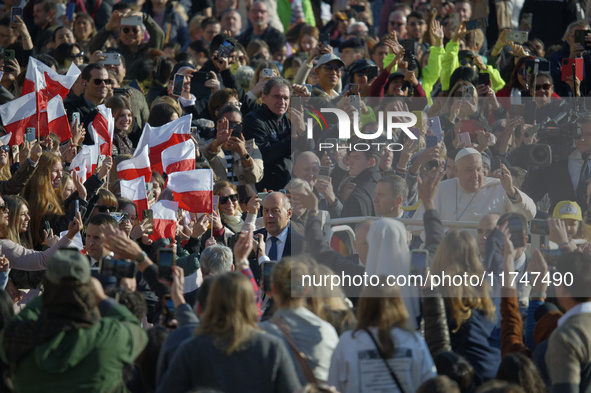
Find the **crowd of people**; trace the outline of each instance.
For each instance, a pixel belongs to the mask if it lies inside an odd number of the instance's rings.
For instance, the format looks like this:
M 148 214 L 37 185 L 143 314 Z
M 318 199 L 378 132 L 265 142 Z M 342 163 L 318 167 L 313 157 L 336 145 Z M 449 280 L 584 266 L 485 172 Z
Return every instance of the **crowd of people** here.
M 30 139 L 24 125 L 9 137 L 7 111 L 0 109 L 0 392 L 76 391 L 93 392 L 488 392 L 525 393 L 591 392 L 591 291 L 591 162 L 591 114 L 585 99 L 591 92 L 591 5 L 577 0 L 515 2 L 366 0 L 203 0 L 195 1 L 31 0 L 5 1 L 0 17 L 0 104 L 9 104 L 31 90 L 40 97 L 63 80 L 54 75 L 80 75 L 62 99 L 70 129 L 68 138 L 40 129 Z M 163 236 L 154 207 L 182 198 L 173 186 L 173 169 L 152 139 L 161 139 L 165 129 L 173 133 L 168 146 L 189 143 L 192 168 L 210 171 L 215 183 L 196 203 L 214 207 L 209 212 L 177 208 L 173 237 Z M 145 193 L 148 210 L 125 195 L 120 163 L 137 159 L 146 151 L 157 160 L 133 195 Z M 86 176 L 73 163 L 100 142 L 96 126 L 104 116 L 112 116 L 112 148 Z M 46 66 L 44 87 L 28 88 L 32 58 Z M 370 277 L 360 285 L 354 278 Z

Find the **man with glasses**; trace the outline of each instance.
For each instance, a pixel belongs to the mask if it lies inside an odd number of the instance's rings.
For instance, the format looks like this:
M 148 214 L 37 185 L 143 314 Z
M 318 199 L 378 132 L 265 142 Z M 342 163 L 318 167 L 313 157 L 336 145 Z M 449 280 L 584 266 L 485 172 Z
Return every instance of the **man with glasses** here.
M 148 49 L 152 48 L 161 50 L 164 42 L 165 34 L 155 21 L 148 14 L 132 11 L 128 3 L 120 2 L 113 7 L 113 12 L 109 21 L 103 29 L 99 30 L 97 34 L 89 43 L 90 52 L 93 53 L 98 50 L 105 50 L 105 44 L 111 34 L 115 33 L 119 36 L 117 50 L 125 59 L 126 64 L 131 64 L 136 60 L 146 58 Z M 143 19 L 141 26 L 131 25 L 123 25 L 121 20 L 125 17 L 139 16 Z M 150 39 L 147 43 L 143 43 L 146 29 L 149 34 Z
M 388 28 L 386 33 L 396 31 L 398 39 L 407 39 L 407 18 L 404 12 L 400 10 L 396 10 L 391 13 L 388 20 Z
M 113 83 L 104 65 L 97 63 L 91 63 L 83 69 L 81 76 L 83 80 L 84 92 L 81 96 L 74 96 L 69 98 L 64 101 L 64 105 L 71 123 L 73 121 L 72 116 L 74 112 L 79 112 L 81 122 L 86 129 L 88 129 L 88 124 L 93 121 L 97 111 L 97 106 L 104 103 L 108 94 L 109 86 Z M 84 140 L 84 144 L 95 144 L 90 133 L 87 133 Z
M 321 90 L 332 98 L 340 95 L 334 90 L 341 78 L 346 64 L 337 56 L 333 54 L 324 54 L 319 59 L 315 71 L 318 77 L 318 82 L 314 87 Z

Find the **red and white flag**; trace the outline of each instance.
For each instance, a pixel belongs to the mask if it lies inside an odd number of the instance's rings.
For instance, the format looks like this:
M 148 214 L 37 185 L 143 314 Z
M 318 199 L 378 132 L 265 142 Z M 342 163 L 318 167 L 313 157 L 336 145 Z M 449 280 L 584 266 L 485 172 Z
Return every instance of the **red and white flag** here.
M 162 159 L 162 164 L 164 172 L 170 175 L 175 172 L 194 170 L 196 161 L 195 143 L 191 140 L 186 141 L 167 148 L 163 150 L 161 155 Z
M 149 147 L 149 156 L 152 170 L 163 174 L 162 157 L 162 151 L 167 148 L 190 139 L 190 131 L 192 116 L 193 115 L 189 114 L 159 127 L 152 127 L 146 123 L 135 152 L 136 157 L 143 149 L 145 145 Z
M 12 133 L 10 133 L 5 135 L 1 137 L 0 138 L 0 142 L 1 140 L 4 145 L 10 144 L 9 143 L 12 137 Z
M 20 145 L 23 141 L 27 126 L 28 127 L 38 128 L 37 119 L 35 93 L 29 93 L 0 106 L 0 116 L 6 132 L 8 133 L 12 133 L 11 145 L 18 144 Z
M 56 96 L 47 103 L 47 127 L 43 127 L 44 123 L 41 123 L 41 136 L 45 136 L 45 128 L 49 131 L 46 133 L 53 133 L 60 137 L 60 141 L 64 142 L 72 137 L 69 121 L 63 104 L 63 100 L 60 96 Z
M 121 196 L 128 199 L 133 201 L 136 205 L 137 209 L 137 214 L 142 220 L 143 210 L 148 209 L 148 202 L 146 189 L 144 177 L 140 177 L 132 180 L 120 180 L 120 186 Z
M 89 125 L 89 129 L 95 143 L 99 145 L 101 155 L 112 156 L 113 146 L 114 120 L 110 109 L 103 105 L 97 106 L 98 112 L 93 120 Z
M 82 145 L 82 150 L 75 156 L 70 165 L 70 172 L 75 171 L 82 180 L 85 181 L 93 174 L 96 169 L 98 161 L 99 155 L 99 150 L 97 145 Z
M 154 241 L 161 238 L 174 238 L 176 233 L 177 221 L 177 215 L 179 204 L 176 202 L 166 200 L 162 200 L 152 205 L 151 210 L 153 211 L 154 225 L 154 233 L 148 237 Z
M 24 95 L 33 92 L 41 92 L 41 97 L 40 102 L 46 104 L 41 106 L 40 110 L 44 110 L 49 100 L 54 97 L 59 95 L 64 99 L 69 92 L 72 86 L 76 81 L 81 72 L 77 66 L 72 63 L 66 75 L 61 75 L 40 61 L 30 56 L 24 84 L 21 95 Z
M 213 213 L 213 171 L 210 169 L 195 169 L 195 170 L 173 173 L 168 176 L 168 181 L 167 188 L 173 191 L 174 200 L 179 202 L 179 207 L 193 213 Z
M 148 154 L 148 147 L 146 146 L 138 156 L 131 159 L 125 160 L 120 162 L 117 166 L 118 175 L 121 180 L 132 180 L 137 178 L 143 176 L 146 182 L 151 182 L 152 172 L 150 166 L 150 162 Z

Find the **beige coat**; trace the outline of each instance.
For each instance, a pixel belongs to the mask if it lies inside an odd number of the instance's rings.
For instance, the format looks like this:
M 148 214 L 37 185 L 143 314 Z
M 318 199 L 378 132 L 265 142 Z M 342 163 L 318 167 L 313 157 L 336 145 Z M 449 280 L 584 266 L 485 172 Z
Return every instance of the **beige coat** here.
M 254 162 L 252 166 L 248 167 L 244 167 L 242 161 L 237 153 L 233 153 L 233 159 L 232 171 L 235 175 L 241 185 L 258 183 L 263 177 L 263 161 L 261 152 L 253 139 L 245 141 L 245 146 L 248 153 Z M 221 148 L 217 153 L 210 150 L 213 141 L 206 143 L 206 147 L 201 149 L 204 156 L 209 162 L 212 169 L 218 178 L 223 180 L 227 180 L 227 163 L 224 152 Z

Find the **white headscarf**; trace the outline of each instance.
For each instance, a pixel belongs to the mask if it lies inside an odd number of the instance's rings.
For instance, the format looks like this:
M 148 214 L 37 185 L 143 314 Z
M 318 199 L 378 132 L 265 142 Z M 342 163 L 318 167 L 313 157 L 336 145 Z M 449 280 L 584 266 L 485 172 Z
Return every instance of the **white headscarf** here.
M 402 275 L 407 276 L 411 273 L 410 258 L 410 253 L 407 241 L 407 231 L 405 225 L 396 219 L 386 218 L 382 218 L 372 224 L 367 236 L 368 246 L 368 253 L 366 267 L 366 273 L 369 275 Z M 416 317 L 420 316 L 419 295 L 418 287 L 411 287 L 407 285 L 399 287 L 400 292 L 409 313 L 409 326 L 416 328 L 417 324 Z

